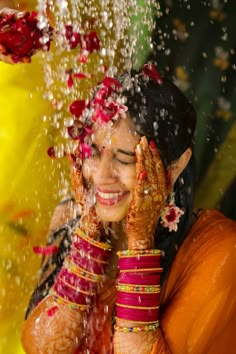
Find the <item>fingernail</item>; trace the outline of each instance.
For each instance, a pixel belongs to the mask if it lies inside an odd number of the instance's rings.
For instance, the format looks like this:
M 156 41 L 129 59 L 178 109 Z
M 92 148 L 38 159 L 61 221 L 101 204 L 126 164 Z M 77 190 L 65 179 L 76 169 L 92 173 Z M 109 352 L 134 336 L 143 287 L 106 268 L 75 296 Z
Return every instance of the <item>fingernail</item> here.
M 142 150 L 140 144 L 138 144 L 136 148 L 136 150 L 138 154 L 142 154 Z
M 152 139 L 150 142 L 150 146 L 152 149 L 156 149 L 156 146 L 154 141 Z
M 139 176 L 139 177 L 141 180 L 145 180 L 147 176 L 147 172 L 145 170 L 141 172 Z

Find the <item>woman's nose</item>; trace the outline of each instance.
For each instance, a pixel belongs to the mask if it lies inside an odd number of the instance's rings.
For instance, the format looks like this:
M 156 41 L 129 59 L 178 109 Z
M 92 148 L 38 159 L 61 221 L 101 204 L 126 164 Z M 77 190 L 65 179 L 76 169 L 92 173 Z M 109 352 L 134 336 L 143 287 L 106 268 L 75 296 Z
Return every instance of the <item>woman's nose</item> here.
M 116 182 L 118 177 L 112 163 L 112 155 L 111 157 L 109 153 L 103 153 L 97 160 L 94 166 L 93 180 L 96 185 L 107 184 Z

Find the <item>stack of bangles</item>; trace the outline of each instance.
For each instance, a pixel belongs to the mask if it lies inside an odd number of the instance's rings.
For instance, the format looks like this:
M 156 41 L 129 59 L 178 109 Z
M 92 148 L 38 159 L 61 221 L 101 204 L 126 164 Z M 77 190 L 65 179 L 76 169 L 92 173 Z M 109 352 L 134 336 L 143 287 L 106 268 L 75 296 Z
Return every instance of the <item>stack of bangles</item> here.
M 116 320 L 129 321 L 133 323 L 137 323 L 137 326 L 127 327 L 123 327 L 115 325 L 114 328 L 116 331 L 129 332 L 135 332 L 152 331 L 157 329 L 159 325 L 158 317 L 160 298 L 160 277 L 163 270 L 160 267 L 161 250 L 151 249 L 149 250 L 127 250 L 118 252 L 119 262 L 119 273 L 117 287 Z
M 96 293 L 98 282 L 102 281 L 106 266 L 111 253 L 111 247 L 106 243 L 100 242 L 95 240 L 91 237 L 86 235 L 81 229 L 77 229 L 72 237 L 72 244 L 71 249 L 68 255 L 65 259 L 62 267 L 50 292 L 54 296 L 54 300 L 58 303 L 66 305 L 73 309 L 83 311 L 88 311 L 91 305 L 92 299 Z

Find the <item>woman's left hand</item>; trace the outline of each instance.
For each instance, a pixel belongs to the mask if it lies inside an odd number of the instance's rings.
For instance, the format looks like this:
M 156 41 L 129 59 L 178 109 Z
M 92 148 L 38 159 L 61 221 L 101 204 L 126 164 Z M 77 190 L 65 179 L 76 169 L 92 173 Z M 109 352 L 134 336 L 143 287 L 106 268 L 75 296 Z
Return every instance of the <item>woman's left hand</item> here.
M 136 148 L 136 159 L 137 157 L 136 168 L 137 180 L 132 201 L 131 201 L 126 222 L 126 231 L 128 239 L 128 249 L 149 249 L 154 247 L 154 236 L 159 217 L 162 209 L 165 205 L 169 190 L 169 184 L 167 181 L 167 175 L 158 151 L 153 141 L 151 142 L 149 147 L 146 137 L 142 137 L 140 142 Z

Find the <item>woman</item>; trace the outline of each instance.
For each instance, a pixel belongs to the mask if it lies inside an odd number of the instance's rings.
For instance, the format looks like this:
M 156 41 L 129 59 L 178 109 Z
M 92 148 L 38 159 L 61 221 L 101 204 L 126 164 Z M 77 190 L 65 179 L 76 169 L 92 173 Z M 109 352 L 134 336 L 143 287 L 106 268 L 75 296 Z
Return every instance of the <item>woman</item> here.
M 44 257 L 38 285 L 31 299 L 22 333 L 22 342 L 26 353 L 176 353 L 211 354 L 235 353 L 236 343 L 234 332 L 236 323 L 236 282 L 234 274 L 236 267 L 236 224 L 215 210 L 192 211 L 194 175 L 193 139 L 195 126 L 195 114 L 192 106 L 178 89 L 166 79 L 162 79 L 153 66 L 145 65 L 142 72 L 131 77 L 127 74 L 118 81 L 112 78 L 106 77 L 89 103 L 85 106 L 77 123 L 80 141 L 75 153 L 71 155 L 73 197 L 64 201 L 57 207 L 50 226 L 48 248 L 50 254 Z

